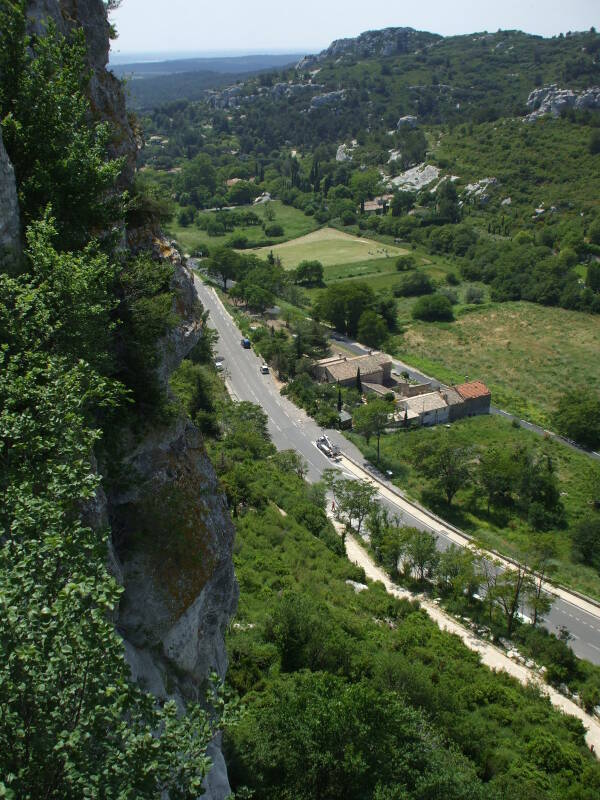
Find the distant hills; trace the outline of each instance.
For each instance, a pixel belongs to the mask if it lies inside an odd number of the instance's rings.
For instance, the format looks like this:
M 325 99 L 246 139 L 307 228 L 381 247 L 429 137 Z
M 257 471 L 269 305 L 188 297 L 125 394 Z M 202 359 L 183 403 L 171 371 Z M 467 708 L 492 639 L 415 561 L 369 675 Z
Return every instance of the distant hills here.
M 129 105 L 136 109 L 148 109 L 175 99 L 197 100 L 203 98 L 205 90 L 219 88 L 261 72 L 290 66 L 297 63 L 301 56 L 297 54 L 254 54 L 243 56 L 177 59 L 160 61 L 143 61 L 135 63 L 115 64 L 110 67 L 117 77 L 126 79 Z

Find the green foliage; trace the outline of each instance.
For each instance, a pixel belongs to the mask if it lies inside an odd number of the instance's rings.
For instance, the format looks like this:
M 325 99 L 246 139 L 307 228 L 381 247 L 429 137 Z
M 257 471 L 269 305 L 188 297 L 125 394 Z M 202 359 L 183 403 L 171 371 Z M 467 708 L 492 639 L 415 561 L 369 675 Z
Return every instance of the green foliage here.
M 36 38 L 33 44 L 21 36 L 15 41 L 3 35 L 0 41 L 0 62 L 11 61 L 7 80 L 3 79 L 4 93 L 0 118 L 5 146 L 15 168 L 22 218 L 26 226 L 39 217 L 51 204 L 61 250 L 83 246 L 92 230 L 106 232 L 122 213 L 122 202 L 113 185 L 122 167 L 121 161 L 107 161 L 106 148 L 111 136 L 108 124 L 90 125 L 89 120 L 89 103 L 86 96 L 89 76 L 85 63 L 85 39 L 81 30 L 67 42 L 50 23 L 47 36 Z M 12 2 L 8 8 L 9 24 L 18 27 L 22 10 Z
M 384 343 L 388 336 L 388 328 L 385 320 L 373 310 L 366 310 L 361 315 L 358 323 L 357 334 L 357 340 L 371 348 L 379 348 Z
M 307 261 L 305 260 L 300 263 L 296 269 L 295 274 L 295 281 L 300 284 L 308 286 L 318 286 L 323 284 L 323 265 L 317 260 Z
M 582 389 L 578 390 L 565 391 L 559 402 L 553 419 L 557 429 L 561 433 L 587 447 L 594 449 L 600 446 L 600 399 L 597 394 L 589 390 Z
M 0 542 L 1 644 L 0 702 L 3 712 L 0 728 L 0 765 L 3 792 L 9 796 L 60 798 L 100 793 L 107 797 L 155 797 L 165 790 L 180 798 L 196 795 L 208 767 L 205 750 L 214 733 L 214 724 L 201 709 L 190 706 L 187 716 L 179 717 L 173 702 L 160 707 L 132 683 L 121 640 L 110 620 L 122 592 L 106 569 L 108 531 L 93 530 L 81 521 L 82 508 L 94 502 L 100 481 L 90 462 L 90 454 L 100 435 L 92 419 L 121 400 L 123 388 L 107 380 L 77 354 L 76 341 L 88 349 L 112 304 L 104 295 L 105 259 L 90 257 L 89 276 L 75 256 L 58 256 L 51 248 L 52 225 L 46 220 L 29 234 L 32 273 L 15 279 L 0 274 L 0 325 L 3 343 L 0 374 Z M 69 320 L 75 328 L 63 332 L 63 319 Z
M 397 787 L 402 786 L 402 798 L 422 798 L 437 795 L 451 799 L 484 797 L 483 790 L 466 761 L 454 753 L 442 750 L 434 733 L 424 722 L 422 715 L 410 708 L 393 692 L 376 690 L 368 681 L 349 685 L 342 679 L 323 673 L 298 673 L 275 682 L 267 695 L 252 706 L 247 718 L 236 734 L 232 744 L 236 750 L 232 767 L 233 780 L 250 785 L 263 798 L 333 799 L 384 798 L 398 797 Z
M 360 319 L 364 311 L 373 305 L 375 297 L 372 289 L 364 282 L 338 283 L 335 287 L 330 287 L 321 293 L 315 305 L 314 311 L 317 318 L 326 320 L 332 324 L 336 330 L 354 337 L 357 333 Z
M 569 791 L 591 798 L 600 786 L 599 768 L 584 743 L 580 724 L 558 713 L 536 692 L 522 687 L 503 673 L 491 673 L 455 638 L 440 631 L 415 604 L 389 596 L 376 582 L 357 595 L 346 580 L 365 582 L 364 576 L 344 558 L 336 557 L 292 519 L 270 506 L 238 519 L 236 571 L 241 588 L 239 615 L 228 635 L 231 683 L 243 694 L 248 713 L 239 727 L 226 733 L 225 744 L 232 787 L 236 793 L 245 786 L 263 797 L 397 797 L 397 781 L 401 780 L 407 797 L 435 797 L 438 785 L 443 797 L 510 797 L 529 800 L 532 784 L 541 800 L 554 800 Z M 410 719 L 417 721 L 419 764 L 410 761 L 412 777 L 400 775 L 412 729 Z M 549 732 L 556 756 L 545 761 L 536 743 Z M 536 629 L 537 648 L 567 647 Z M 457 594 L 471 581 L 468 564 L 450 572 L 464 572 L 464 584 L 456 578 Z M 394 523 L 382 520 L 384 533 Z M 430 784 L 432 774 L 442 783 Z M 423 793 L 414 783 L 423 780 Z
M 451 300 L 444 294 L 439 293 L 429 296 L 420 297 L 413 307 L 412 314 L 413 318 L 429 322 L 438 321 L 450 322 L 454 320 Z
M 573 531 L 573 546 L 575 558 L 579 561 L 583 563 L 594 567 L 600 571 L 600 515 L 596 514 L 586 516 L 578 522 Z
M 410 297 L 430 294 L 435 290 L 429 277 L 424 273 L 419 271 L 415 271 L 403 277 L 401 281 L 394 289 L 394 295 L 401 297 Z

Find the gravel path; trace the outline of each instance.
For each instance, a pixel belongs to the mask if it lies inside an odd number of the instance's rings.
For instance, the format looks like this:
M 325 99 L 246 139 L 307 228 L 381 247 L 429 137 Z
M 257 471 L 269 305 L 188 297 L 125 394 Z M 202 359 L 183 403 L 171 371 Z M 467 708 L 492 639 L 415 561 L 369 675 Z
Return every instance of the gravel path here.
M 479 654 L 482 663 L 494 670 L 503 670 L 524 684 L 535 684 L 542 692 L 548 696 L 553 706 L 581 720 L 586 730 L 586 742 L 594 751 L 597 757 L 600 752 L 600 723 L 586 714 L 583 709 L 551 687 L 541 681 L 536 672 L 510 659 L 503 651 L 486 641 L 475 636 L 471 630 L 462 625 L 425 597 L 421 595 L 416 595 L 393 583 L 387 574 L 377 566 L 363 546 L 351 534 L 346 539 L 346 551 L 349 560 L 363 568 L 367 577 L 372 580 L 381 582 L 389 594 L 400 598 L 417 599 L 429 616 L 441 629 L 459 636 L 466 646 Z M 338 531 L 340 526 L 334 521 Z

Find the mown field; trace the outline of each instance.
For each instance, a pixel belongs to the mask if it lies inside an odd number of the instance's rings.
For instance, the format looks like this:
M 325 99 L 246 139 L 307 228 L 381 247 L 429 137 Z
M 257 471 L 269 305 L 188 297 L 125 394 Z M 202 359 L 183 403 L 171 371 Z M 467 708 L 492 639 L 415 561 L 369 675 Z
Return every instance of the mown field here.
M 544 425 L 549 425 L 550 416 L 566 386 L 590 386 L 600 392 L 600 317 L 522 302 L 486 305 L 461 314 L 454 323 L 411 323 L 400 342 L 398 355 L 411 364 L 445 381 L 463 379 L 465 375 L 483 380 L 491 388 L 494 404 Z
M 168 235 L 176 239 L 186 252 L 190 252 L 203 244 L 210 246 L 226 246 L 232 236 L 246 236 L 251 247 L 253 243 L 258 244 L 268 238 L 260 225 L 236 227 L 234 231 L 222 236 L 211 236 L 204 230 L 193 224 L 189 226 L 181 226 L 177 221 L 177 213 L 166 227 Z M 280 224 L 284 230 L 284 235 L 273 239 L 274 242 L 283 242 L 303 236 L 317 229 L 319 224 L 313 217 L 306 216 L 303 212 L 291 206 L 285 205 L 280 201 L 273 201 L 269 204 L 274 216 L 272 220 L 267 220 L 265 216 L 265 206 L 248 206 L 236 208 L 236 212 L 252 211 L 269 224 Z M 215 214 L 214 212 L 199 212 L 203 215 Z M 265 257 L 272 248 L 265 248 Z
M 431 493 L 431 483 L 418 469 L 418 447 L 427 440 L 440 437 L 456 446 L 474 447 L 474 465 L 478 454 L 492 447 L 499 449 L 528 446 L 550 458 L 556 468 L 566 514 L 566 527 L 550 532 L 556 548 L 554 580 L 600 599 L 600 575 L 593 569 L 573 561 L 570 528 L 590 510 L 590 504 L 600 483 L 600 465 L 587 457 L 549 439 L 544 439 L 497 416 L 480 416 L 454 423 L 450 428 L 427 428 L 385 435 L 381 441 L 381 466 L 394 472 L 394 482 L 409 494 L 475 537 L 483 545 L 525 562 L 530 559 L 532 547 L 539 536 L 513 509 L 487 511 L 486 502 L 481 489 L 476 483 L 458 492 L 450 508 L 443 500 L 436 504 Z M 371 460 L 375 461 L 376 447 L 374 440 L 367 446 L 363 437 L 351 433 L 350 437 Z
M 281 259 L 283 266 L 287 269 L 294 269 L 302 260 L 319 260 L 325 268 L 332 267 L 336 265 L 349 265 L 367 262 L 371 260 L 391 260 L 408 251 L 389 245 L 383 245 L 368 239 L 356 237 L 330 227 L 326 227 L 302 237 L 273 247 L 261 248 L 255 251 L 258 256 L 265 258 L 271 251 Z

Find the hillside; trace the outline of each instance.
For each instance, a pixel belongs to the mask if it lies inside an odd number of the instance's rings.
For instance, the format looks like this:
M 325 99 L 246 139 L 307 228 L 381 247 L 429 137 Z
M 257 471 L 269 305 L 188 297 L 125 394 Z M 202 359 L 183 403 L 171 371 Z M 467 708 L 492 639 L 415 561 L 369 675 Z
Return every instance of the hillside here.
M 120 64 L 111 65 L 111 70 L 117 77 L 126 81 L 126 92 L 129 106 L 137 110 L 154 108 L 176 98 L 192 101 L 205 98 L 207 90 L 220 88 L 235 82 L 244 80 L 257 73 L 291 65 L 298 60 L 298 56 L 291 54 L 281 55 L 254 55 L 214 58 L 195 58 Z

